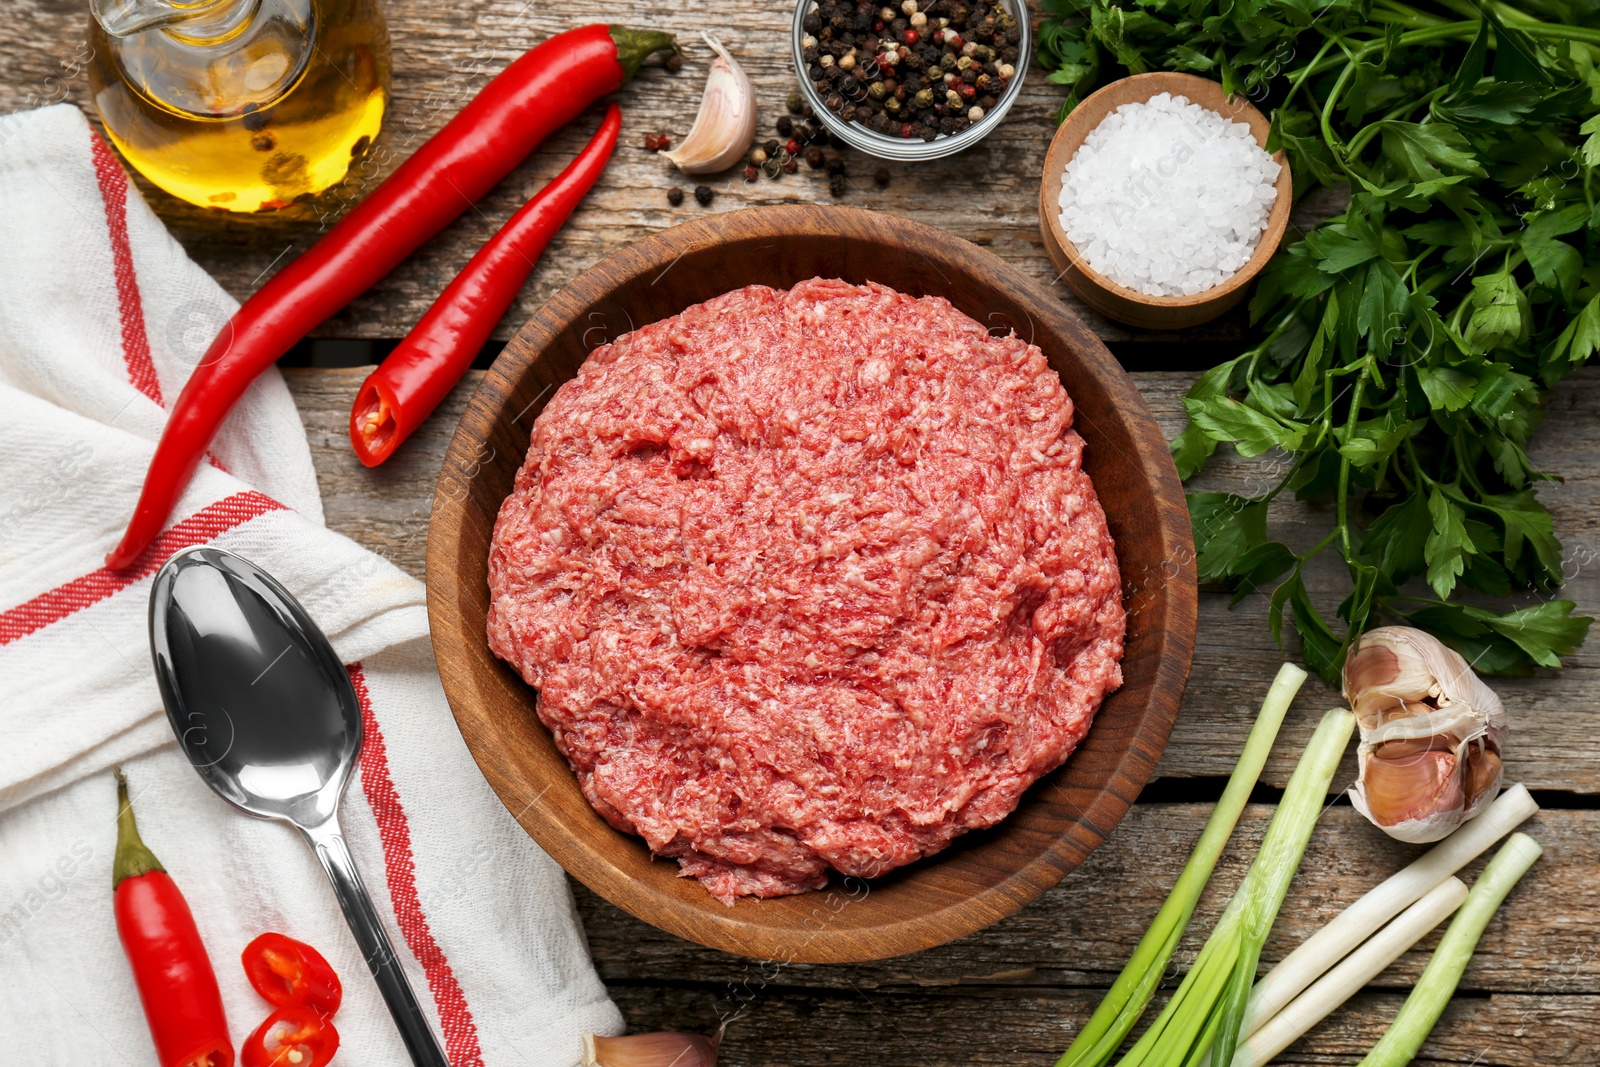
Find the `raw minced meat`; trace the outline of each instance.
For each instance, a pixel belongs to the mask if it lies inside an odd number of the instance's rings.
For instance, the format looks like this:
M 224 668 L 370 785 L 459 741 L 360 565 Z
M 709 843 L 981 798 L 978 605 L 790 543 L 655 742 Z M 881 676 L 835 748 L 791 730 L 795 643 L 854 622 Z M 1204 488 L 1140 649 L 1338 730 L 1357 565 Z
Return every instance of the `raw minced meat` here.
M 1032 782 L 1062 764 L 1084 735 L 1103 697 L 1119 685 L 1125 622 L 1113 542 L 1082 458 L 1070 400 L 1039 349 L 1014 336 L 997 338 L 941 298 L 913 298 L 881 286 L 814 279 L 785 292 L 757 285 L 727 293 L 598 348 L 537 419 L 528 455 L 498 516 L 490 559 L 489 644 L 539 690 L 538 711 L 596 809 L 617 829 L 638 834 L 723 902 L 822 887 L 830 870 L 871 878 L 944 848 L 957 834 L 1001 821 Z

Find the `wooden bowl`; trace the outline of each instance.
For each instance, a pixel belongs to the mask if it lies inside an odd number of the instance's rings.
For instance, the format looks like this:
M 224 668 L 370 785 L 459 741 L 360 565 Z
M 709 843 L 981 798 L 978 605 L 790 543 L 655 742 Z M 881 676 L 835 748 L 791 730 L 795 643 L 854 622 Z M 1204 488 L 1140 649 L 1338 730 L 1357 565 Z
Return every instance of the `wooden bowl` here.
M 1092 269 L 1069 239 L 1059 220 L 1059 200 L 1064 180 L 1064 169 L 1087 137 L 1108 113 L 1125 104 L 1146 101 L 1163 92 L 1181 95 L 1228 118 L 1247 123 L 1258 144 L 1265 148 L 1271 122 L 1243 97 L 1229 97 L 1218 82 L 1184 73 L 1158 72 L 1131 76 L 1108 84 L 1081 102 L 1058 128 L 1046 155 L 1039 199 L 1040 227 L 1044 245 L 1061 278 L 1083 301 L 1106 316 L 1136 326 L 1161 329 L 1178 329 L 1209 321 L 1241 302 L 1250 284 L 1275 252 L 1288 224 L 1292 200 L 1292 182 L 1287 157 L 1281 149 L 1273 157 L 1281 167 L 1276 183 L 1276 198 L 1254 254 L 1241 269 L 1221 285 L 1191 296 L 1155 297 L 1121 286 Z
M 1184 496 L 1164 439 L 1136 387 L 1103 345 L 1052 293 L 984 250 L 938 230 L 889 215 L 839 207 L 773 206 L 712 215 L 644 239 L 597 264 L 556 295 L 522 328 L 484 378 L 456 429 L 438 482 L 427 553 L 429 612 L 439 671 L 462 734 L 491 786 L 532 837 L 571 874 L 622 909 L 661 928 L 707 946 L 762 958 L 810 962 L 860 961 L 899 955 L 954 940 L 1010 914 L 1056 883 L 1114 829 L 1153 771 L 1178 710 L 1190 663 L 1196 619 L 1194 550 Z M 615 831 L 591 808 L 535 711 L 535 692 L 487 649 L 487 558 L 494 522 L 525 454 L 533 421 L 555 388 L 572 377 L 593 347 L 733 288 L 757 282 L 784 288 L 817 275 L 880 282 L 910 294 L 940 294 L 980 322 L 1030 338 L 1044 350 L 1076 404 L 1075 426 L 1086 440 L 1085 467 L 1094 479 L 1119 549 L 1129 621 L 1122 688 L 1105 701 L 1088 735 L 1064 766 L 1029 790 L 1016 812 L 995 828 L 962 836 L 945 852 L 870 883 L 852 879 L 809 894 L 722 905 L 669 860 L 654 862 L 642 839 Z

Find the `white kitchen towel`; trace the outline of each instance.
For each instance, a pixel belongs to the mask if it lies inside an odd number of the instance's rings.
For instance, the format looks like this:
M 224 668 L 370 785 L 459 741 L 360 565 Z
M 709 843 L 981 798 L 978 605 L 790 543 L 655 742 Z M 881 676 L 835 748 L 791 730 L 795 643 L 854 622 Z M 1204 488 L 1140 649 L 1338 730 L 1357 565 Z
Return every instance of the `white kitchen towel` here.
M 112 765 L 126 769 L 142 835 L 185 893 L 216 968 L 236 1047 L 270 1011 L 245 981 L 238 954 L 256 934 L 275 929 L 318 947 L 342 976 L 347 996 L 336 1020 L 345 1067 L 407 1063 L 403 1048 L 314 856 L 291 827 L 241 816 L 210 793 L 175 746 L 154 681 L 145 624 L 152 573 L 176 549 L 207 541 L 239 553 L 277 576 L 303 603 L 349 666 L 364 707 L 366 744 L 342 811 L 348 842 L 412 983 L 455 1067 L 575 1064 L 583 1032 L 618 1033 L 621 1019 L 592 968 L 562 871 L 528 839 L 479 774 L 452 720 L 433 666 L 421 583 L 324 525 L 306 434 L 277 371 L 264 374 L 229 419 L 152 551 L 130 572 L 105 571 L 101 559 L 122 533 L 166 413 L 192 366 L 236 306 L 164 230 L 78 109 L 65 105 L 0 117 L 0 808 L 0 1059 L 7 1063 L 151 1065 L 157 1063 L 113 920 L 111 875 L 116 809 Z

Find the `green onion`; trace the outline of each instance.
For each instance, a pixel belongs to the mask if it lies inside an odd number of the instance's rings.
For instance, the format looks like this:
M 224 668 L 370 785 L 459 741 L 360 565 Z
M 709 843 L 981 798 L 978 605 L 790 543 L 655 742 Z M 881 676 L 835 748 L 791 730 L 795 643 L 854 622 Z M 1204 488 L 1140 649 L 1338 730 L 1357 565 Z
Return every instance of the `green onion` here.
M 1263 768 L 1289 707 L 1307 675 L 1295 665 L 1282 665 L 1266 696 L 1234 770 L 1189 859 L 1169 895 L 1125 967 L 1087 1023 L 1057 1063 L 1057 1067 L 1105 1067 L 1143 1013 L 1189 923 L 1198 900 Z
M 1230 1064 L 1235 1052 L 1261 950 L 1296 871 L 1314 826 L 1326 803 L 1328 791 L 1354 727 L 1354 715 L 1345 709 L 1327 711 L 1293 772 L 1254 862 L 1186 977 L 1154 1023 L 1121 1061 L 1122 1067 L 1200 1067 L 1207 1062 Z
M 1457 909 L 1469 894 L 1465 884 L 1451 875 L 1410 906 L 1325 973 L 1262 1026 L 1258 1027 L 1238 1048 L 1231 1067 L 1264 1067 L 1277 1055 L 1351 997 Z
M 1270 1021 L 1316 979 L 1396 915 L 1455 873 L 1539 810 L 1525 786 L 1519 783 L 1506 791 L 1492 805 L 1417 860 L 1364 895 L 1300 945 L 1256 984 L 1251 1000 L 1245 1037 Z
M 1443 937 L 1432 958 L 1386 1034 L 1362 1061 L 1359 1067 L 1403 1067 L 1412 1061 L 1452 996 L 1481 935 L 1507 894 L 1540 856 L 1543 848 L 1532 838 L 1521 832 L 1512 835 L 1483 870 Z

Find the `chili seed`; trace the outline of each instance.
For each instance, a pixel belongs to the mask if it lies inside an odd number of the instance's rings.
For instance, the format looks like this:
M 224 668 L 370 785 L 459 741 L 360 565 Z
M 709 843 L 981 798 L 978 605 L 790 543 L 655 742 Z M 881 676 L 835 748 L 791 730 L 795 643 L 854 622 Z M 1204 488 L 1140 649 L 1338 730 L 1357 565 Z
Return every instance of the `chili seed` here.
M 674 186 L 668 189 L 667 196 L 669 203 L 673 206 L 677 206 L 681 205 L 684 199 L 684 191 L 679 187 Z
M 695 186 L 694 194 L 696 201 L 703 206 L 708 206 L 712 201 L 714 195 L 710 187 L 703 185 Z

